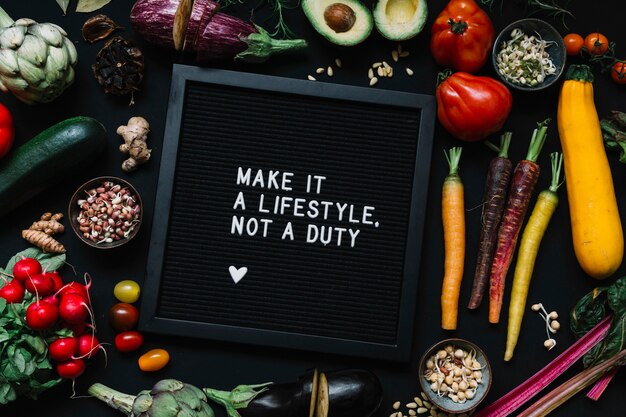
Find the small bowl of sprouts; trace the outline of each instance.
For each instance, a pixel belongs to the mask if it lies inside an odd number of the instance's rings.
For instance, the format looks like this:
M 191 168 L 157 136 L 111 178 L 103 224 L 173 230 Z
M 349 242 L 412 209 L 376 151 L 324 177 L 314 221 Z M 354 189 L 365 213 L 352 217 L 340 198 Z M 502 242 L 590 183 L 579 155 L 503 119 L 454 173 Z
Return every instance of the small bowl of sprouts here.
M 555 83 L 563 73 L 566 57 L 566 48 L 561 35 L 553 26 L 539 19 L 527 18 L 512 23 L 502 30 L 494 42 L 492 57 L 492 61 L 496 72 L 502 81 L 510 87 L 523 91 L 532 91 L 544 89 Z
M 419 367 L 419 380 L 422 390 L 436 407 L 448 413 L 466 413 L 477 407 L 487 395 L 491 385 L 491 370 L 490 365 L 483 351 L 476 345 L 466 340 L 455 338 L 441 341 L 429 348 L 422 357 Z

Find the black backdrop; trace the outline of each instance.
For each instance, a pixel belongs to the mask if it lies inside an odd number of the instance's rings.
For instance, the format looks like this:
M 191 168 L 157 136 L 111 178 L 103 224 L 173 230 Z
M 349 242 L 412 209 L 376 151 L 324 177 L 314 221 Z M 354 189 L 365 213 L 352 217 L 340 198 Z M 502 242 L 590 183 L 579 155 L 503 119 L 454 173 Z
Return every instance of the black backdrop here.
M 438 125 L 436 129 L 422 262 L 412 360 L 404 365 L 338 356 L 148 335 L 143 350 L 158 346 L 169 350 L 173 359 L 166 369 L 156 374 L 143 374 L 136 366 L 137 354 L 120 354 L 110 347 L 106 368 L 102 357 L 91 362 L 84 376 L 76 382 L 77 395 L 86 395 L 86 388 L 96 380 L 132 394 L 149 387 L 160 378 L 173 377 L 201 386 L 229 389 L 238 384 L 291 380 L 308 368 L 367 367 L 378 373 L 386 394 L 379 416 L 389 415 L 393 401 L 408 402 L 419 390 L 416 371 L 420 354 L 435 341 L 454 335 L 478 342 L 491 360 L 495 379 L 487 402 L 494 400 L 535 372 L 573 342 L 565 317 L 574 302 L 598 283 L 583 274 L 573 255 L 565 190 L 561 190 L 561 202 L 543 242 L 528 302 L 541 302 L 560 313 L 563 328 L 557 336 L 558 346 L 549 353 L 541 346 L 545 337 L 543 322 L 530 312 L 525 319 L 518 348 L 512 363 L 503 363 L 505 325 L 493 326 L 487 323 L 485 307 L 471 314 L 462 305 L 458 332 L 450 333 L 439 329 L 439 298 L 443 261 L 443 247 L 440 214 L 440 186 L 448 170 L 442 150 L 459 144 Z M 26 17 L 60 24 L 76 42 L 79 59 L 75 84 L 51 105 L 26 106 L 8 95 L 0 99 L 15 115 L 18 145 L 50 125 L 70 116 L 89 115 L 101 121 L 109 131 L 110 145 L 106 154 L 89 169 L 78 173 L 0 220 L 0 252 L 3 261 L 26 246 L 18 234 L 45 210 L 64 211 L 72 192 L 83 181 L 99 175 L 121 175 L 130 179 L 144 198 L 146 220 L 138 237 L 119 251 L 97 251 L 82 244 L 69 232 L 61 238 L 68 250 L 68 261 L 94 277 L 93 296 L 100 339 L 111 342 L 114 337 L 106 318 L 108 308 L 115 302 L 111 290 L 118 280 L 130 278 L 142 282 L 160 157 L 172 62 L 190 62 L 172 53 L 152 47 L 133 36 L 127 20 L 132 1 L 115 0 L 102 11 L 127 28 L 122 35 L 136 39 L 146 55 L 146 76 L 135 105 L 129 108 L 127 98 L 106 97 L 92 77 L 90 67 L 102 43 L 91 45 L 80 41 L 80 29 L 87 16 L 71 12 L 64 18 L 54 0 L 2 1 L 2 6 L 13 18 Z M 229 64 L 222 67 L 302 79 L 341 56 L 345 68 L 335 71 L 332 82 L 365 86 L 367 69 L 374 61 L 389 60 L 394 45 L 375 33 L 359 47 L 343 49 L 332 46 L 314 32 L 299 9 L 287 12 L 287 20 L 296 33 L 309 41 L 309 48 L 303 55 L 278 57 L 263 65 Z M 462 304 L 467 302 L 477 246 L 480 215 L 479 205 L 487 166 L 492 154 L 481 144 L 466 145 L 460 171 L 466 186 L 468 245 L 465 280 L 461 296 Z M 72 385 L 67 383 L 41 396 L 39 401 L 22 400 L 0 409 L 2 417 L 30 416 L 45 413 L 51 417 L 90 415 L 94 417 L 115 416 L 116 412 L 94 399 L 69 399 Z M 515 160 L 523 158 L 534 122 L 555 116 L 559 88 L 555 86 L 539 94 L 514 94 L 514 108 L 505 128 L 515 132 L 510 156 Z M 573 0 L 569 6 L 578 19 L 568 21 L 571 30 L 584 34 L 598 29 L 617 42 L 619 52 L 626 55 L 626 39 L 622 31 L 622 6 L 617 0 L 592 3 L 581 0 Z M 428 30 L 403 46 L 412 53 L 406 62 L 416 73 L 409 79 L 397 67 L 395 78 L 382 80 L 375 88 L 434 94 L 437 66 L 429 55 Z M 154 149 L 152 161 L 130 177 L 121 173 L 116 127 L 136 115 L 146 116 L 151 124 L 150 146 Z M 626 387 L 626 372 L 621 372 L 597 405 L 579 395 L 552 414 L 556 416 L 622 415 L 619 395 Z M 600 75 L 595 83 L 597 109 L 602 116 L 612 109 L 624 109 L 626 90 Z M 622 216 L 626 221 L 625 167 L 610 157 Z M 491 14 L 497 31 L 526 13 L 515 4 L 506 4 L 502 14 L 496 8 Z M 554 122 L 540 161 L 547 168 L 549 152 L 560 149 Z M 428 27 L 447 2 L 431 0 Z M 547 187 L 550 176 L 544 173 L 539 180 L 538 189 Z M 258 13 L 256 20 L 262 24 L 264 12 Z M 581 369 L 578 363 L 565 377 Z M 247 17 L 245 8 L 233 12 Z M 556 26 L 563 34 L 567 31 L 557 21 Z M 394 139 L 381 135 L 392 147 Z M 626 272 L 625 263 L 616 275 Z M 216 407 L 218 417 L 226 415 Z M 491 74 L 489 65 L 482 73 Z

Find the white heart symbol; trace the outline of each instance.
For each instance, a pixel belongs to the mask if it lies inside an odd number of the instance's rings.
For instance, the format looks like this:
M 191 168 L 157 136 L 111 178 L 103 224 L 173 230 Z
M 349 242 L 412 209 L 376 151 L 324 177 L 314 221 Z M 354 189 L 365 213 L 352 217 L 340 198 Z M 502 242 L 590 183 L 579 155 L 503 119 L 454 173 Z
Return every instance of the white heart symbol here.
M 238 269 L 234 266 L 230 266 L 229 268 L 229 272 L 235 284 L 236 284 L 245 276 L 248 271 L 248 267 L 242 267 Z

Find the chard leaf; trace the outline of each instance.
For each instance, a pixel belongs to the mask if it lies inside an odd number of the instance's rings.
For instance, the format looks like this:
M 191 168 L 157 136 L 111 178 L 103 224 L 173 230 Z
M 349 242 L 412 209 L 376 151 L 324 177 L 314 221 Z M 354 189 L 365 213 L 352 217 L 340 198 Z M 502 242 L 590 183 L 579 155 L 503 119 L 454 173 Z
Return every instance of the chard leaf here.
M 70 0 L 56 0 L 57 4 L 59 5 L 62 10 L 64 15 L 66 15 Z
M 585 367 L 596 365 L 614 356 L 626 347 L 626 315 L 613 318 L 609 332 L 602 342 L 597 345 L 584 356 L 583 361 Z
M 76 12 L 89 13 L 97 10 L 101 8 L 111 2 L 111 0 L 79 0 L 76 8 Z
M 608 288 L 607 295 L 608 304 L 610 308 L 616 316 L 622 316 L 626 314 L 626 277 L 625 277 L 618 280 L 612 285 Z
M 607 287 L 598 287 L 593 290 L 581 298 L 571 311 L 570 318 L 570 326 L 573 333 L 580 338 L 598 324 L 606 315 L 606 299 Z

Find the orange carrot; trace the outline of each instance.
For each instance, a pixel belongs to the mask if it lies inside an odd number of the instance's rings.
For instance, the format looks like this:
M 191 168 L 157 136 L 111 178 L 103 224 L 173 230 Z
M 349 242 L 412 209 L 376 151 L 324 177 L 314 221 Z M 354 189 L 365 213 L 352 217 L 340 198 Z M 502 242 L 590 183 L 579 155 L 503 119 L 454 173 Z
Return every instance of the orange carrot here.
M 442 216 L 444 233 L 445 253 L 444 276 L 441 298 L 442 316 L 442 329 L 453 330 L 457 328 L 458 304 L 461 284 L 463 276 L 465 251 L 465 224 L 464 189 L 461 179 L 458 174 L 458 167 L 462 151 L 462 147 L 450 148 L 449 153 L 445 153 L 449 166 L 449 173 L 445 179 L 442 190 Z

